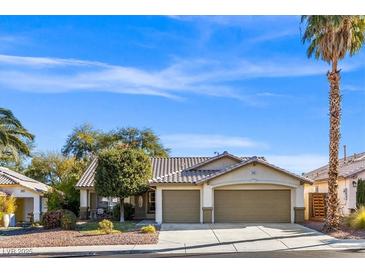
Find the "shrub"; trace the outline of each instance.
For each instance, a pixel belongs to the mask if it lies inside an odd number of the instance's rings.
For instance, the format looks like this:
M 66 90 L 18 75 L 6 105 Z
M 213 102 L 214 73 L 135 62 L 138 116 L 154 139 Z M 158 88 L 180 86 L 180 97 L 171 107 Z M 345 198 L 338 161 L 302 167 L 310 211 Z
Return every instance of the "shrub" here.
M 4 207 L 6 196 L 0 196 L 0 219 L 1 221 L 4 213 Z
M 13 214 L 16 210 L 17 206 L 16 205 L 16 198 L 13 196 L 1 196 L 0 205 L 0 211 L 4 214 Z
M 98 223 L 98 227 L 100 231 L 104 232 L 106 234 L 111 234 L 113 230 L 113 223 L 109 220 L 105 219 L 103 220 Z
M 76 216 L 73 212 L 68 210 L 64 210 L 61 219 L 61 228 L 67 230 L 74 230 L 76 227 Z
M 144 233 L 156 233 L 156 229 L 155 226 L 151 225 L 147 225 L 149 226 L 144 226 L 141 228 L 141 232 Z
M 359 229 L 365 229 L 365 207 L 363 206 L 362 206 L 355 212 L 350 215 L 349 220 L 349 224 L 352 228 Z
M 132 220 L 134 215 L 134 208 L 132 204 L 128 203 L 124 203 L 124 216 L 125 220 Z M 120 204 L 118 204 L 113 207 L 112 216 L 113 214 L 113 220 L 118 221 L 120 220 Z
M 47 202 L 48 210 L 50 211 L 54 211 L 62 209 L 63 207 L 64 200 L 62 194 L 58 191 L 54 189 L 51 190 L 45 194 L 45 198 L 47 198 Z
M 44 228 L 49 229 L 61 227 L 61 219 L 63 215 L 63 211 L 61 210 L 53 210 L 55 211 L 51 211 L 44 213 L 42 220 L 42 221 Z

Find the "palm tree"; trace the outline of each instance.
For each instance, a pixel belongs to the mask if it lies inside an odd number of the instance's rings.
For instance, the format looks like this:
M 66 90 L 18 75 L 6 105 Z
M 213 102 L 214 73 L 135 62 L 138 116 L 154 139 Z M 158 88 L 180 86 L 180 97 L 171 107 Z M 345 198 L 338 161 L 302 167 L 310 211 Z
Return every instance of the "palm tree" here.
M 30 150 L 29 146 L 27 142 L 34 140 L 34 136 L 30 133 L 23 127 L 21 123 L 13 114 L 9 109 L 0 108 L 0 156 L 9 156 L 10 153 L 16 159 L 18 154 L 30 155 Z
M 329 154 L 328 185 L 328 196 L 327 215 L 323 229 L 327 232 L 338 228 L 340 221 L 337 178 L 338 180 L 338 165 L 339 163 L 338 156 L 340 137 L 341 104 L 340 83 L 340 71 L 338 68 L 338 62 L 347 55 L 351 56 L 358 52 L 364 43 L 365 27 L 365 16 L 302 16 L 302 23 L 305 23 L 306 27 L 302 37 L 303 43 L 309 42 L 307 52 L 308 58 L 313 56 L 317 59 L 321 59 L 331 65 L 331 70 L 326 74 L 330 85 L 329 102 L 330 127 Z

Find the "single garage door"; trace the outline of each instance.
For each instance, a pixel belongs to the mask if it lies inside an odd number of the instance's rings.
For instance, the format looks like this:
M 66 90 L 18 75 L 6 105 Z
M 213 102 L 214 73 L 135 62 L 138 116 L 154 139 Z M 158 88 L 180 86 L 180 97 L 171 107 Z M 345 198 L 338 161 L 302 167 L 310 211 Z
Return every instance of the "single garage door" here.
M 200 190 L 163 190 L 162 193 L 163 220 L 163 222 L 168 223 L 200 223 Z
M 290 210 L 291 206 L 290 197 L 290 190 L 216 190 L 214 193 L 214 218 L 215 222 L 291 222 L 291 217 Z

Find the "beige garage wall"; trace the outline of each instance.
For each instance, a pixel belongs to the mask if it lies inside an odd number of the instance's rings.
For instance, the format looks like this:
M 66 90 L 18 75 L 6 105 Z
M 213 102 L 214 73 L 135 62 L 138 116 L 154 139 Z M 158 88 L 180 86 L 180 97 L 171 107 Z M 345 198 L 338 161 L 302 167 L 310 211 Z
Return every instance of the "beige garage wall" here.
M 220 186 L 214 188 L 214 189 L 219 190 L 260 190 L 260 189 L 264 190 L 268 190 L 273 189 L 271 190 L 280 189 L 291 189 L 290 187 L 284 186 L 268 184 L 262 184 L 241 184 Z
M 304 207 L 304 186 L 300 184 L 300 180 L 296 178 L 267 166 L 259 163 L 258 164 L 245 166 L 229 173 L 213 179 L 200 185 L 183 184 L 168 184 L 164 185 L 156 184 L 156 223 L 162 223 L 162 190 L 167 189 L 175 190 L 184 189 L 200 189 L 201 207 L 214 207 L 214 189 L 291 189 L 291 221 L 294 222 L 294 207 Z M 203 220 L 203 213 L 201 208 L 200 217 L 201 223 Z
M 294 177 L 291 176 L 267 166 L 258 163 L 255 165 L 251 164 L 240 168 L 231 172 L 213 179 L 208 183 L 212 186 L 243 183 L 264 184 L 268 184 L 285 185 L 291 187 L 297 187 L 300 185 L 300 181 Z

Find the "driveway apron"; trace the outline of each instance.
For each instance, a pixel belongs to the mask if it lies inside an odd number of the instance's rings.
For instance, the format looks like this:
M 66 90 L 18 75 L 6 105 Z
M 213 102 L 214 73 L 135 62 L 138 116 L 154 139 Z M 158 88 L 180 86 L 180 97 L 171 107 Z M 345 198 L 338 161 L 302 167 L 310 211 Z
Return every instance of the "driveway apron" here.
M 160 234 L 159 246 L 179 246 L 181 252 L 181 246 L 185 246 L 185 253 L 208 253 L 231 252 L 249 252 L 264 251 L 287 250 L 307 250 L 332 249 L 330 245 L 333 242 L 334 238 L 307 228 L 297 224 L 162 224 Z

